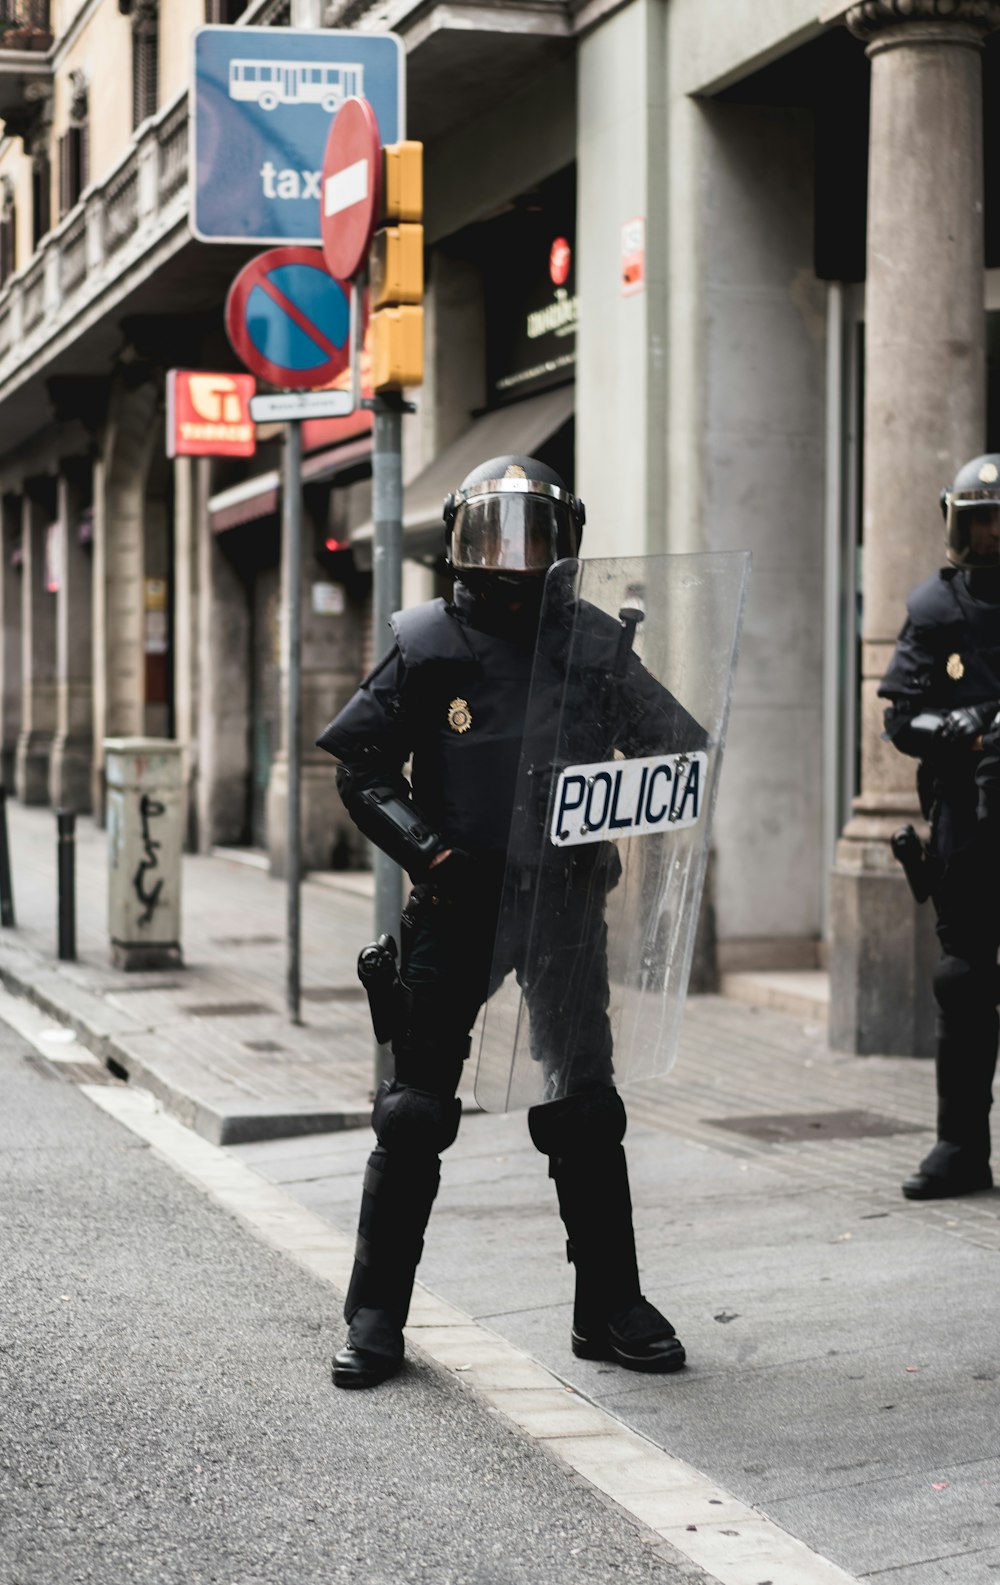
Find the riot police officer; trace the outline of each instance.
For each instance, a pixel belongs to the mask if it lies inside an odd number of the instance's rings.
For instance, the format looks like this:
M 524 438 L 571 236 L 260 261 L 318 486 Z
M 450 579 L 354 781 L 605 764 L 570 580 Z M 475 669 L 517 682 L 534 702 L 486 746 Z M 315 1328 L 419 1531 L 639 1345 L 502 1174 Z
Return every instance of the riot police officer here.
M 918 893 L 931 893 L 942 955 L 933 976 L 937 1013 L 937 1144 L 901 1188 L 906 1198 L 925 1201 L 991 1188 L 989 1116 L 998 1042 L 997 950 L 1000 943 L 1000 896 L 994 864 L 1000 832 L 1000 801 L 996 794 L 1000 729 L 992 726 L 1000 708 L 1000 454 L 975 457 L 960 469 L 951 488 L 942 493 L 948 564 L 914 590 L 907 599 L 907 618 L 879 694 L 891 701 L 885 715 L 886 735 L 898 750 L 919 759 L 917 782 L 922 810 L 931 827 L 927 852 L 917 853 Z
M 494 962 L 521 974 L 524 950 L 517 920 L 500 920 L 505 861 L 545 573 L 556 560 L 577 555 L 585 510 L 554 471 L 530 457 L 504 456 L 479 465 L 445 503 L 446 554 L 456 580 L 451 602 L 439 599 L 392 617 L 393 647 L 318 741 L 338 759 L 339 793 L 359 829 L 407 871 L 414 885 L 402 917 L 400 976 L 393 989 L 392 1043 L 396 1077 L 379 1088 L 371 1118 L 377 1141 L 365 1172 L 355 1262 L 346 1300 L 347 1343 L 334 1359 L 333 1380 L 339 1387 L 369 1387 L 396 1373 L 403 1360 L 403 1332 L 427 1223 L 440 1181 L 440 1155 L 456 1139 L 461 1109 L 456 1094 L 476 1014 L 495 986 Z M 528 1111 L 530 1138 L 548 1159 L 577 1277 L 571 1343 L 574 1353 L 644 1371 L 673 1371 L 685 1364 L 684 1350 L 669 1321 L 641 1295 L 623 1141 L 626 1115 L 613 1080 L 603 904 L 589 911 L 553 966 L 555 979 L 572 972 L 587 1038 L 570 1052 L 533 986 L 523 985 L 547 1074 L 561 1074 L 560 1098 Z M 691 749 L 705 741 L 697 724 L 632 656 L 627 678 L 634 732 Z M 567 862 L 563 905 L 578 884 L 603 897 L 616 880 L 614 846 L 598 842 Z M 410 783 L 402 773 L 412 755 Z

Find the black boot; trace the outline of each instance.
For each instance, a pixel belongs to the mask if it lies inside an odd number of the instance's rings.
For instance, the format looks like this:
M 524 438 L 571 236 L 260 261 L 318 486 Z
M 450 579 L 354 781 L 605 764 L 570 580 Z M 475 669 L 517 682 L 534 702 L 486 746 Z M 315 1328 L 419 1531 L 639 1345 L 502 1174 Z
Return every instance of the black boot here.
M 995 976 L 990 975 L 990 998 L 982 995 L 971 1006 L 939 1012 L 936 1063 L 938 1141 L 916 1172 L 902 1183 L 902 1194 L 909 1200 L 931 1200 L 962 1196 L 992 1188 L 990 1118 L 998 1032 L 997 1012 L 991 1001 Z
M 615 1089 L 608 1087 L 529 1111 L 529 1127 L 536 1147 L 548 1151 L 562 1219 L 568 1236 L 567 1253 L 577 1272 L 571 1345 L 577 1357 L 611 1360 L 631 1370 L 660 1373 L 678 1370 L 685 1364 L 685 1351 L 670 1322 L 641 1293 L 636 1256 L 627 1164 L 621 1142 L 625 1129 L 625 1112 Z
M 419 1163 L 393 1157 L 380 1146 L 370 1156 L 365 1175 L 354 1267 L 343 1312 L 349 1324 L 347 1343 L 334 1357 L 333 1380 L 338 1387 L 371 1387 L 398 1373 L 404 1358 L 403 1333 L 427 1224 L 440 1179 L 440 1164 L 436 1157 Z

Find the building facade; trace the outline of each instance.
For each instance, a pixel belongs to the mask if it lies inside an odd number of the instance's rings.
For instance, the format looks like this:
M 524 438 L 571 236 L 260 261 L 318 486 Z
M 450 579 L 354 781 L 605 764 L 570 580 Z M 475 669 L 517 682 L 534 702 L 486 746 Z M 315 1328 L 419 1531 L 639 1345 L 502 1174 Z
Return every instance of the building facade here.
M 715 912 L 723 967 L 831 965 L 834 1043 L 857 1050 L 920 1050 L 929 934 L 889 856 L 888 834 L 916 806 L 908 767 L 882 745 L 876 695 L 908 589 L 942 560 L 937 494 L 963 459 L 1000 442 L 1000 207 L 990 199 L 1000 8 L 993 0 L 583 0 L 470 0 L 458 10 L 426 0 L 0 0 L 0 522 L 0 742 L 4 777 L 22 799 L 103 811 L 102 738 L 135 733 L 175 736 L 186 746 L 191 846 L 254 845 L 282 870 L 284 763 L 280 434 L 263 431 L 253 462 L 167 460 L 163 439 L 166 370 L 236 368 L 221 328 L 225 290 L 250 250 L 195 242 L 189 229 L 188 104 L 192 31 L 203 22 L 394 30 L 406 45 L 408 134 L 425 142 L 426 381 L 404 426 L 406 600 L 440 592 L 440 499 L 481 457 L 509 450 L 538 452 L 563 471 L 588 504 L 588 555 L 752 549 L 754 572 L 716 828 Z M 382 643 L 371 631 L 370 436 L 364 416 L 307 434 L 304 704 L 306 863 L 319 867 L 364 862 L 312 742 Z

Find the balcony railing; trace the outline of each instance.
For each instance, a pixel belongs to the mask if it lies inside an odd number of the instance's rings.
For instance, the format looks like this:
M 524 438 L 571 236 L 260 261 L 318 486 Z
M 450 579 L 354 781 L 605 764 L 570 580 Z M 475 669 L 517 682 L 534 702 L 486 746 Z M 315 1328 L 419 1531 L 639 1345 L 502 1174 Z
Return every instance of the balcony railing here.
M 125 157 L 104 181 L 89 188 L 72 211 L 43 240 L 27 267 L 9 280 L 0 292 L 0 389 L 50 340 L 60 334 L 81 311 L 115 284 L 147 251 L 186 220 L 188 205 L 188 98 L 186 92 L 140 128 Z
M 49 0 L 0 0 L 0 50 L 47 50 L 52 42 Z

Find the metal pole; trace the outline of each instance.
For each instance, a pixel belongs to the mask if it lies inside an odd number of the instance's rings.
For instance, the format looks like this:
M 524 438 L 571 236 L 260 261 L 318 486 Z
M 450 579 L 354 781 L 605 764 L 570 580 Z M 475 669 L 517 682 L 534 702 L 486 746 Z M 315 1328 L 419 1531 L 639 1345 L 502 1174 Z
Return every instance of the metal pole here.
M 58 856 L 58 958 L 63 961 L 74 961 L 76 957 L 75 843 L 75 812 L 61 808 L 57 812 Z
M 374 647 L 376 660 L 388 649 L 388 619 L 402 605 L 402 469 L 401 442 L 402 400 L 381 395 L 374 399 L 373 499 L 374 545 L 373 551 Z M 387 933 L 397 937 L 403 900 L 402 871 L 388 856 L 376 849 L 374 856 L 375 896 L 375 937 Z M 376 1043 L 374 1057 L 375 1086 L 394 1075 L 390 1046 Z
M 286 998 L 288 1014 L 292 1023 L 300 1024 L 301 866 L 301 608 L 302 508 L 301 479 L 302 435 L 300 421 L 289 421 L 285 427 L 285 470 L 283 500 L 283 533 L 286 579 L 287 685 L 286 710 L 287 734 L 287 953 Z
M 5 927 L 14 927 L 16 922 L 13 896 L 6 805 L 7 793 L 6 788 L 0 785 L 0 924 Z

